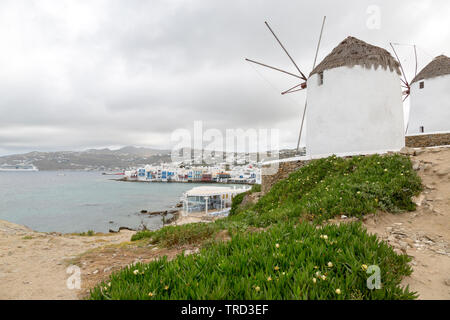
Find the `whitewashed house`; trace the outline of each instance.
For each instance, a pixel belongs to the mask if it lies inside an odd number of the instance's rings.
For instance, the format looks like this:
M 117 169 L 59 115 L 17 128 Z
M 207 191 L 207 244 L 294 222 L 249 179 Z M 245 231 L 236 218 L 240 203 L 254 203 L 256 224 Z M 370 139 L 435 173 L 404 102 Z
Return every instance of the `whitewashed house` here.
M 409 121 L 407 133 L 408 135 L 450 132 L 450 58 L 446 56 L 442 55 L 437 57 L 422 70 L 411 82 L 410 109 Z
M 398 151 L 405 146 L 405 136 L 399 64 L 386 50 L 369 44 L 353 37 L 348 37 L 337 46 L 311 73 L 307 83 L 307 106 L 306 151 L 308 157 L 317 158 L 324 157 L 334 154 L 341 156 L 361 154 L 384 153 L 388 151 Z

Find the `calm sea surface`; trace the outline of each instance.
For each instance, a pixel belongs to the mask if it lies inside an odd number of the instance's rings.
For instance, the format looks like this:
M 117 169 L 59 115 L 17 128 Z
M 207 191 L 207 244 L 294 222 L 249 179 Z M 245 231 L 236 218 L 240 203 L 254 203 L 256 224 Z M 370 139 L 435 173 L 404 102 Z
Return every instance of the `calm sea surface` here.
M 150 229 L 156 229 L 162 227 L 162 218 L 158 216 L 150 217 L 138 213 L 143 209 L 150 211 L 156 211 L 169 209 L 178 202 L 184 192 L 198 185 L 191 183 L 135 183 L 114 181 L 114 176 L 104 176 L 97 172 L 42 172 L 0 172 L 0 219 L 28 226 L 36 231 L 49 232 L 53 231 L 66 233 L 93 230 L 99 232 L 108 232 L 110 228 L 116 230 L 121 226 L 136 228 L 143 222 Z

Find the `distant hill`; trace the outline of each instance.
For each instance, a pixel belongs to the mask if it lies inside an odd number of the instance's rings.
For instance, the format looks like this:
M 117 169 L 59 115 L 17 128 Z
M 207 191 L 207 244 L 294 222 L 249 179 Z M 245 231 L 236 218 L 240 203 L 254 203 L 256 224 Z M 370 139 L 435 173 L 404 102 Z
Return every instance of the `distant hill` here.
M 157 165 L 161 163 L 167 163 L 172 161 L 170 150 L 161 150 L 142 147 L 127 146 L 120 149 L 112 150 L 107 148 L 101 149 L 90 149 L 83 151 L 34 152 L 30 152 L 25 154 L 19 154 L 0 157 L 0 164 L 32 163 L 41 170 L 81 170 L 104 171 L 120 171 L 129 168 L 133 168 L 149 164 Z M 224 162 L 224 156 L 219 153 L 205 151 L 203 155 L 203 159 L 207 159 L 209 164 Z M 261 161 L 265 159 L 265 156 L 257 157 L 256 154 L 230 153 L 228 155 L 234 155 L 236 160 L 235 164 L 241 164 L 245 163 L 244 158 L 249 157 L 254 160 Z M 191 153 L 192 159 L 196 159 L 198 164 L 202 164 L 202 160 L 201 152 L 197 153 L 189 148 L 180 149 L 179 154 L 183 149 L 186 155 Z M 297 156 L 296 150 L 287 150 L 280 150 L 279 155 L 280 159 Z M 175 161 L 180 161 L 183 159 L 175 159 Z M 304 154 L 304 149 L 301 153 Z
M 0 164 L 31 163 L 38 167 L 41 170 L 96 170 L 100 171 L 119 170 L 146 164 L 158 164 L 164 162 L 170 162 L 171 158 L 171 152 L 167 150 L 162 150 L 129 146 L 116 150 L 106 149 L 91 149 L 84 151 L 70 151 L 48 152 L 32 152 L 24 154 L 19 154 L 0 157 Z

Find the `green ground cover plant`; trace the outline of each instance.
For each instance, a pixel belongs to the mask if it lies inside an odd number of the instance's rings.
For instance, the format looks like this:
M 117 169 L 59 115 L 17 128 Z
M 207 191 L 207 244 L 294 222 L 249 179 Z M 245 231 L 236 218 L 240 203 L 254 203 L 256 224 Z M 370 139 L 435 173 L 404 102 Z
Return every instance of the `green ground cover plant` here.
M 358 223 L 339 225 L 328 225 L 318 229 L 314 224 L 289 222 L 277 224 L 264 232 L 244 233 L 236 234 L 231 241 L 210 243 L 197 254 L 188 256 L 180 255 L 170 262 L 164 258 L 148 264 L 139 264 L 122 270 L 112 275 L 110 280 L 99 285 L 91 293 L 91 299 L 295 299 L 414 299 L 415 294 L 399 286 L 402 277 L 410 274 L 411 270 L 407 263 L 409 258 L 405 255 L 397 255 L 388 245 L 371 235 Z M 381 272 L 382 287 L 378 290 L 369 290 L 366 281 L 369 276 L 366 272 L 368 265 L 379 265 Z
M 195 244 L 204 246 L 200 254 L 186 257 L 181 255 L 169 262 L 163 259 L 148 264 L 126 269 L 112 275 L 110 282 L 101 284 L 92 291 L 91 298 L 96 299 L 413 299 L 416 295 L 400 287 L 400 280 L 411 273 L 407 256 L 396 254 L 390 247 L 373 236 L 369 236 L 361 225 L 357 223 L 338 226 L 321 226 L 324 221 L 338 215 L 359 217 L 380 210 L 395 213 L 416 209 L 410 198 L 422 190 L 421 180 L 413 169 L 409 157 L 391 154 L 344 158 L 332 157 L 313 161 L 276 184 L 255 204 L 244 208 L 240 206 L 242 199 L 237 197 L 233 200 L 234 214 L 214 222 L 165 227 L 159 230 L 138 232 L 132 237 L 133 241 L 147 241 L 161 246 L 172 247 Z M 365 268 L 371 264 L 381 267 L 383 287 L 379 290 L 367 290 Z M 228 242 L 217 242 L 214 235 L 222 230 L 228 230 L 232 239 Z M 259 192 L 256 186 L 251 192 Z
M 333 156 L 325 159 L 314 160 L 308 165 L 292 173 L 288 178 L 275 184 L 267 194 L 260 199 L 258 203 L 243 210 L 238 209 L 245 194 L 239 195 L 233 199 L 232 208 L 233 213 L 228 218 L 219 220 L 212 224 L 200 224 L 193 226 L 168 227 L 155 231 L 142 231 L 133 236 L 132 240 L 139 240 L 152 237 L 152 243 L 156 244 L 164 242 L 165 245 L 175 245 L 192 244 L 196 240 L 203 240 L 220 230 L 227 229 L 233 230 L 240 229 L 250 226 L 259 227 L 267 227 L 274 223 L 303 217 L 311 221 L 320 222 L 338 215 L 355 216 L 359 217 L 380 210 L 394 213 L 415 210 L 415 204 L 411 201 L 411 197 L 418 194 L 422 189 L 420 178 L 412 168 L 411 162 L 408 157 L 394 154 L 382 156 L 378 155 L 355 157 L 346 159 Z M 254 192 L 260 191 L 260 186 L 256 186 Z

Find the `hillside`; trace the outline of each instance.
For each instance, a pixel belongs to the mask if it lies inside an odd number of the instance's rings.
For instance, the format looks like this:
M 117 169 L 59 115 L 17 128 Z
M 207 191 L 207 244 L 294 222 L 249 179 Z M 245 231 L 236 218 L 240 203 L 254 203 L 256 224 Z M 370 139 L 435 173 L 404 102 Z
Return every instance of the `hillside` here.
M 32 152 L 5 156 L 0 157 L 0 164 L 32 163 L 41 170 L 83 170 L 106 171 L 117 171 L 149 164 L 159 164 L 172 162 L 172 151 L 130 146 L 127 146 L 117 150 L 112 150 L 107 148 L 101 149 L 91 149 L 83 151 Z M 212 151 L 204 151 L 203 156 L 204 164 L 215 164 L 223 162 L 226 156 L 236 164 L 241 164 L 248 163 L 250 159 L 254 161 L 261 160 L 265 160 L 264 155 L 259 158 L 256 154 L 234 153 L 229 153 L 225 155 Z M 198 164 L 202 164 L 202 152 L 187 148 L 179 150 L 178 154 L 183 155 L 191 155 L 191 159 L 195 159 Z M 295 156 L 297 151 L 293 150 L 280 150 L 279 155 L 280 159 Z M 181 157 L 173 161 L 187 160 Z
M 128 146 L 117 150 L 103 149 L 91 149 L 84 151 L 70 151 L 48 152 L 34 152 L 0 157 L 0 164 L 32 163 L 41 170 L 99 170 L 103 171 L 116 170 L 120 170 L 141 165 L 150 164 L 157 164 L 170 161 L 170 151 Z
M 153 232 L 145 231 L 137 233 L 131 240 L 172 249 L 194 244 L 203 248 L 195 255 L 180 255 L 170 261 L 164 258 L 150 263 L 138 263 L 112 275 L 110 279 L 96 287 L 91 293 L 92 299 L 414 299 L 416 294 L 401 285 L 401 281 L 412 272 L 407 255 L 397 253 L 386 243 L 371 235 L 357 221 L 337 225 L 325 223 L 328 219 L 342 215 L 358 218 L 381 210 L 398 213 L 415 209 L 415 205 L 410 199 L 421 191 L 421 182 L 408 157 L 397 155 L 375 156 L 346 159 L 332 157 L 313 161 L 278 183 L 256 203 L 242 206 L 229 217 L 215 222 L 167 227 Z M 370 266 L 380 267 L 383 284 L 378 290 L 371 290 L 366 286 L 367 271 Z
M 374 213 L 344 217 L 338 214 L 334 218 L 317 222 L 314 215 L 299 215 L 282 204 L 258 209 L 262 213 L 261 220 L 248 212 L 259 205 L 247 203 L 233 216 L 207 224 L 195 224 L 165 228 L 160 231 L 134 234 L 132 242 L 128 242 L 133 233 L 87 236 L 38 233 L 0 220 L 0 257 L 3 263 L 0 267 L 1 280 L 0 297 L 7 299 L 27 298 L 36 299 L 71 299 L 85 296 L 95 287 L 92 298 L 118 298 L 165 299 L 180 296 L 187 297 L 218 296 L 231 292 L 220 280 L 230 281 L 234 293 L 225 298 L 248 294 L 251 298 L 336 299 L 413 299 L 412 293 L 416 291 L 419 299 L 450 299 L 448 270 L 450 266 L 450 178 L 450 148 L 416 150 L 407 169 L 407 177 L 394 169 L 402 167 L 407 158 L 401 157 L 401 162 L 392 161 L 388 168 L 384 161 L 376 161 L 390 172 L 387 180 L 368 174 L 379 187 L 366 189 L 363 197 L 357 198 L 358 192 L 343 193 L 343 202 L 352 207 L 356 198 L 362 204 L 376 194 L 377 200 L 384 187 L 389 189 L 382 201 L 388 203 L 395 191 L 409 185 L 420 177 L 424 190 L 410 202 L 396 201 L 398 208 L 389 213 L 374 206 Z M 391 293 L 371 293 L 364 285 L 367 275 L 363 270 L 370 263 L 379 263 L 387 274 L 382 275 L 382 284 L 391 288 Z M 80 267 L 83 276 L 82 290 L 72 291 L 65 286 L 67 264 L 75 264 Z M 360 166 L 355 175 L 338 170 L 333 173 L 338 178 L 345 178 L 353 188 L 358 176 L 368 166 Z M 310 168 L 291 177 L 290 183 L 284 182 L 279 188 L 295 187 L 295 179 L 312 177 Z M 348 287 L 339 274 L 348 275 L 351 269 L 357 276 Z M 185 274 L 185 270 L 192 270 L 183 283 L 176 275 Z M 157 272 L 164 283 L 156 283 L 152 280 Z M 271 223 L 270 209 L 280 221 Z M 326 189 L 327 185 L 313 182 L 319 190 Z M 401 210 L 415 204 L 417 209 L 411 211 Z M 332 194 L 338 194 L 347 188 L 333 190 Z M 409 284 L 409 293 L 399 290 Z M 312 285 L 317 285 L 320 291 L 312 290 Z M 127 289 L 129 294 L 120 290 L 120 286 Z M 315 203 L 314 196 L 307 204 Z M 406 193 L 414 190 L 407 186 Z M 145 282 L 154 287 L 145 287 Z

